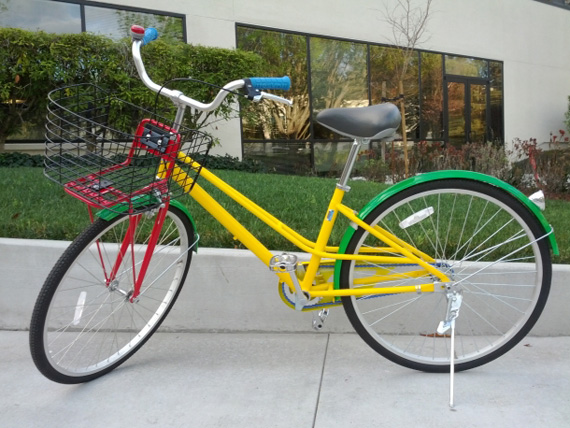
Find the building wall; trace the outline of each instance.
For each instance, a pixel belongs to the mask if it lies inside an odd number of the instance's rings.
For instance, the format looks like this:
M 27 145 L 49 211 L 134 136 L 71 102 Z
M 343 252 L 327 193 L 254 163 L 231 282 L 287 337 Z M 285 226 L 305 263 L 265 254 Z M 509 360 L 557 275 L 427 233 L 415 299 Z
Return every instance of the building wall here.
M 546 142 L 551 131 L 557 132 L 562 127 L 570 93 L 570 50 L 566 45 L 570 37 L 570 11 L 532 0 L 433 0 L 433 9 L 427 30 L 427 39 L 417 47 L 422 49 L 504 61 L 504 107 L 505 139 L 507 147 L 515 137 L 526 138 L 533 137 Z M 311 0 L 173 0 L 159 4 L 151 0 L 137 0 L 137 7 L 163 10 L 186 14 L 188 43 L 235 48 L 235 22 L 367 42 L 393 44 L 391 28 L 385 21 L 385 4 L 391 8 L 397 1 L 353 0 L 349 1 Z M 234 155 L 240 155 L 239 126 L 237 121 L 219 129 L 218 134 L 225 144 L 222 150 Z M 127 4 L 127 0 L 107 0 L 106 3 Z

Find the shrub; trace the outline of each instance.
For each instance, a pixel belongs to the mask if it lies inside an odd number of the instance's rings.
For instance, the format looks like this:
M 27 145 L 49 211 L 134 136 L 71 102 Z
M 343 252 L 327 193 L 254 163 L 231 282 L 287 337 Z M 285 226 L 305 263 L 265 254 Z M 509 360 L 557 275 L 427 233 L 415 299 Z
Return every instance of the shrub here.
M 569 191 L 570 165 L 570 149 L 568 145 L 569 140 L 564 130 L 559 130 L 558 135 L 552 133 L 548 145 L 549 150 L 544 150 L 539 147 L 536 138 L 531 138 L 527 140 L 515 139 L 511 153 L 516 158 L 511 171 L 511 183 L 522 190 L 530 191 L 536 188 L 543 190 L 547 196 L 559 195 Z
M 366 159 L 362 165 L 357 172 L 368 180 L 373 181 L 384 183 L 389 175 L 390 171 L 388 165 L 381 159 Z
M 15 153 L 0 153 L 0 167 L 43 167 L 43 155 L 31 155 L 24 153 L 13 152 Z
M 267 172 L 263 164 L 255 160 L 240 160 L 239 158 L 227 155 L 223 156 L 208 156 L 206 165 L 210 169 L 240 171 L 254 173 L 263 172 Z M 25 153 L 14 152 L 12 153 L 0 153 L 0 167 L 12 168 L 21 167 L 44 167 L 44 159 L 43 155 L 32 155 Z
M 412 176 L 421 173 L 442 170 L 469 170 L 483 173 L 507 180 L 510 175 L 507 156 L 502 146 L 492 143 L 468 143 L 458 147 L 437 142 L 419 141 L 409 152 L 409 175 Z M 372 179 L 373 174 L 380 179 L 383 173 L 390 176 L 393 182 L 398 182 L 405 178 L 404 169 L 404 160 L 402 154 L 396 150 L 391 150 L 387 156 L 387 164 L 383 164 L 377 156 L 369 156 L 371 159 L 361 173 L 366 177 Z
M 2 152 L 6 138 L 19 132 L 24 124 L 41 124 L 45 113 L 48 92 L 58 87 L 79 83 L 94 83 L 114 93 L 117 97 L 152 110 L 156 103 L 157 96 L 143 85 L 130 58 L 128 41 L 115 42 L 105 37 L 86 33 L 74 34 L 53 34 L 9 28 L 0 28 L 0 146 Z M 148 74 L 159 84 L 178 77 L 189 76 L 196 80 L 219 86 L 237 78 L 263 74 L 266 66 L 259 56 L 253 53 L 234 50 L 188 45 L 184 43 L 167 43 L 157 40 L 142 50 Z M 210 120 L 212 114 L 219 119 L 226 118 L 235 113 L 229 98 L 227 103 L 215 112 L 188 114 L 186 126 L 199 129 Z M 172 83 L 168 85 L 180 84 L 179 89 L 199 100 L 206 101 L 211 99 L 217 88 L 192 81 Z M 163 115 L 164 104 L 158 104 Z

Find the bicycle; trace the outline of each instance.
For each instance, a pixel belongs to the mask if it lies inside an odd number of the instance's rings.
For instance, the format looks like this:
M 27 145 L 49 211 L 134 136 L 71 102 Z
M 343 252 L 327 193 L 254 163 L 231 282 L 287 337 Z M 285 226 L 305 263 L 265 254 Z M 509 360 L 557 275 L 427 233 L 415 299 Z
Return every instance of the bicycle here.
M 228 94 L 241 91 L 250 99 L 289 103 L 286 99 L 263 91 L 289 88 L 289 78 L 252 78 L 229 82 L 208 105 L 154 83 L 147 74 L 140 53 L 141 47 L 157 37 L 155 31 L 134 26 L 132 49 L 135 64 L 144 85 L 175 103 L 177 114 L 170 127 L 153 118 L 142 120 L 133 136 L 106 123 L 109 117 L 123 117 L 108 108 L 127 105 L 91 85 L 79 85 L 51 92 L 46 138 L 46 175 L 88 205 L 92 223 L 72 243 L 53 268 L 39 294 L 31 319 L 30 344 L 33 359 L 40 372 L 53 381 L 72 384 L 89 381 L 108 373 L 131 357 L 153 334 L 170 311 L 188 275 L 193 252 L 199 250 L 197 228 L 188 209 L 175 198 L 184 193 L 191 196 L 277 275 L 279 295 L 287 306 L 298 311 L 319 311 L 313 324 L 320 329 L 330 307 L 343 306 L 356 332 L 377 352 L 401 366 L 428 372 L 450 372 L 453 386 L 453 372 L 485 365 L 511 349 L 531 330 L 545 306 L 551 282 L 551 251 L 559 254 L 552 228 L 543 216 L 544 202 L 540 192 L 528 198 L 510 185 L 490 176 L 467 171 L 439 171 L 416 176 L 389 187 L 357 212 L 342 203 L 359 149 L 371 140 L 391 137 L 400 126 L 400 112 L 392 103 L 353 109 L 324 109 L 316 118 L 322 125 L 354 140 L 344 169 L 331 198 L 316 242 L 304 237 L 214 175 L 200 163 L 212 143 L 207 135 L 181 126 L 186 107 L 207 111 L 217 108 Z M 299 262 L 294 254 L 273 254 L 196 182 L 200 176 L 310 256 L 309 261 Z M 340 213 L 351 222 L 340 243 L 330 246 L 328 238 Z

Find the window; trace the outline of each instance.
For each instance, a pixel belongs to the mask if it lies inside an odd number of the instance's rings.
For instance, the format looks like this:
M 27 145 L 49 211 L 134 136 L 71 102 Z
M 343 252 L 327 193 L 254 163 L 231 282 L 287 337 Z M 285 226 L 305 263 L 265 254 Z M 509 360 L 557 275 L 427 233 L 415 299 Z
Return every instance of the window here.
M 504 129 L 503 94 L 503 65 L 501 62 L 491 61 L 489 63 L 490 79 L 490 130 L 489 141 L 500 143 L 503 143 Z
M 419 140 L 443 140 L 444 136 L 443 121 L 443 62 L 443 58 L 441 54 L 422 52 L 420 57 L 421 59 L 421 93 L 420 116 L 420 127 Z
M 535 0 L 537 1 L 559 7 L 567 9 L 570 9 L 570 0 Z
M 263 56 L 271 68 L 270 73 L 275 76 L 288 75 L 291 79 L 291 88 L 285 96 L 293 101 L 293 106 L 289 107 L 275 103 L 246 103 L 242 122 L 243 152 L 245 158 L 261 160 L 268 169 L 280 172 L 288 172 L 305 173 L 311 170 L 313 152 L 310 144 L 304 141 L 310 138 L 311 130 L 308 79 L 308 59 L 307 40 L 305 36 L 283 32 L 269 31 L 255 28 L 239 27 L 237 32 L 238 46 L 242 49 L 257 52 L 263 52 Z
M 92 2 L 84 0 L 0 0 L 0 25 L 4 27 L 12 27 L 30 30 L 40 30 L 56 33 L 78 33 L 84 31 L 105 35 L 114 39 L 118 39 L 130 36 L 130 26 L 135 23 L 146 27 L 151 26 L 156 27 L 163 39 L 185 41 L 185 23 L 184 16 L 179 14 L 168 14 L 158 11 L 152 11 Z
M 446 55 L 445 58 L 445 73 L 448 75 L 455 75 L 472 77 L 487 78 L 488 76 L 488 62 L 485 60 L 471 58 Z
M 286 96 L 292 98 L 295 103 L 293 109 L 271 106 L 267 103 L 257 106 L 253 116 L 242 119 L 243 156 L 260 160 L 275 170 L 288 172 L 310 170 L 321 174 L 342 168 L 351 143 L 347 138 L 340 137 L 316 123 L 315 118 L 320 110 L 335 107 L 359 107 L 397 98 L 399 94 L 399 77 L 400 51 L 395 47 L 303 34 L 256 28 L 237 24 L 236 31 L 238 48 L 257 52 L 272 65 L 276 75 L 291 75 L 293 88 Z M 470 141 L 490 141 L 503 142 L 503 74 L 501 62 L 418 50 L 410 59 L 403 81 L 406 109 L 408 141 L 427 141 L 463 144 Z M 374 151 L 379 150 L 379 143 L 372 142 Z
M 314 120 L 318 112 L 325 109 L 343 107 L 357 107 L 369 105 L 367 77 L 367 53 L 365 44 L 343 41 L 325 38 L 311 37 L 310 42 L 311 61 L 310 68 L 312 100 L 312 114 L 315 139 L 338 139 L 338 136 L 320 125 Z
M 115 9 L 91 6 L 85 6 L 85 31 L 98 34 L 102 34 L 114 39 L 120 39 L 126 37 L 130 37 L 130 29 L 133 24 L 141 25 L 144 27 L 155 27 L 158 31 L 161 39 L 184 41 L 183 18 L 140 12 Z
M 380 46 L 370 46 L 370 74 L 371 98 L 372 104 L 377 104 L 383 102 L 397 99 L 400 94 L 399 85 L 400 75 L 402 71 L 401 62 L 401 51 L 394 47 Z M 403 84 L 403 91 L 405 96 L 406 116 L 406 125 L 408 133 L 408 139 L 414 139 L 417 132 L 419 123 L 418 119 L 419 109 L 418 58 L 417 54 L 411 57 L 407 69 L 406 73 L 402 80 Z
M 286 96 L 294 101 L 293 108 L 285 112 L 282 106 L 270 103 L 253 104 L 247 105 L 253 114 L 247 115 L 243 122 L 243 135 L 245 139 L 261 139 L 272 140 L 287 139 L 302 140 L 309 137 L 310 133 L 309 115 L 310 110 L 309 105 L 307 63 L 307 44 L 305 36 L 279 32 L 248 28 L 241 28 L 238 32 L 238 44 L 241 49 L 258 52 L 263 52 L 263 57 L 271 66 L 271 74 L 275 76 L 288 75 L 291 79 L 291 87 Z
M 0 26 L 20 28 L 33 31 L 38 30 L 42 30 L 47 32 L 66 33 L 79 33 L 82 31 L 80 6 L 77 4 L 61 3 L 48 0 L 2 0 L 0 3 Z

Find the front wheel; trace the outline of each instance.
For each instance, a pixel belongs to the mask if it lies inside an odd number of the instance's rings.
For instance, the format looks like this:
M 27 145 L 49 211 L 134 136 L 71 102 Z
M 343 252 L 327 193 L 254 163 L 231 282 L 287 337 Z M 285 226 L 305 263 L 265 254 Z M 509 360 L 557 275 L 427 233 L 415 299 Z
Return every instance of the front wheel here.
M 394 195 L 377 206 L 364 220 L 367 224 L 381 227 L 435 259 L 432 263 L 450 278 L 455 289 L 462 293 L 463 299 L 456 323 L 455 370 L 460 371 L 479 366 L 498 358 L 518 343 L 532 328 L 545 306 L 551 282 L 551 264 L 550 253 L 543 229 L 533 214 L 519 201 L 506 192 L 489 184 L 474 181 L 450 179 L 419 184 Z M 434 293 L 397 293 L 378 296 L 343 297 L 343 306 L 355 330 L 373 349 L 392 361 L 409 368 L 432 372 L 448 372 L 450 363 L 450 335 L 437 333 L 438 324 L 445 319 L 448 304 L 445 292 L 438 286 Z M 377 264 L 364 261 L 343 261 L 340 272 L 340 288 L 356 288 L 359 283 L 383 287 L 424 284 L 437 281 L 417 265 L 406 263 Z M 387 246 L 363 229 L 358 227 L 347 245 L 346 253 L 403 257 L 399 254 L 384 254 L 380 248 Z M 375 282 L 374 276 L 392 275 L 392 281 Z
M 123 215 L 108 221 L 99 219 L 82 232 L 62 255 L 45 281 L 35 305 L 30 326 L 30 346 L 33 359 L 37 367 L 47 378 L 60 383 L 79 383 L 94 379 L 114 369 L 134 354 L 158 328 L 172 307 L 183 285 L 190 265 L 195 236 L 192 224 L 184 212 L 170 205 L 137 299 L 132 299 L 135 279 L 138 275 L 156 216 L 141 214 L 131 217 Z M 134 237 L 121 260 L 118 255 L 132 220 L 138 220 Z

